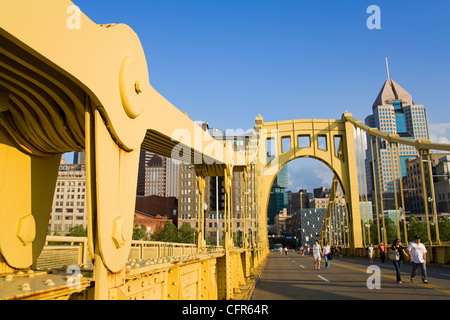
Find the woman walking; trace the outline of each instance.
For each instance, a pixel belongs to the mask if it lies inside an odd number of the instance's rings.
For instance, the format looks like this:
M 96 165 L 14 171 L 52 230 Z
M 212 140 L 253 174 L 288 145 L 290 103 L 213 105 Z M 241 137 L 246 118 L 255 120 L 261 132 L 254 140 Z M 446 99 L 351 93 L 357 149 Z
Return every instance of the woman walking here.
M 331 248 L 328 241 L 326 244 L 323 248 L 323 253 L 325 260 L 325 267 L 328 271 L 330 268 Z
M 398 284 L 402 283 L 401 278 L 401 273 L 402 261 L 404 257 L 409 257 L 409 256 L 405 251 L 399 239 L 395 239 L 392 246 L 391 247 L 389 252 L 390 252 L 389 258 L 393 261 L 394 266 L 396 270 L 396 274 L 397 282 Z

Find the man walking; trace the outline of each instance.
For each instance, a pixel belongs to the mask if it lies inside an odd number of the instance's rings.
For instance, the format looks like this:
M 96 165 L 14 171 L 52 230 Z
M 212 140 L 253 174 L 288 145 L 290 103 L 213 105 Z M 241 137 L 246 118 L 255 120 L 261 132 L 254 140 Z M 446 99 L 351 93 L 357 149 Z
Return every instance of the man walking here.
M 411 282 L 414 282 L 414 278 L 419 267 L 421 269 L 422 279 L 422 283 L 428 283 L 427 279 L 426 262 L 426 255 L 427 251 L 425 246 L 421 242 L 420 236 L 415 236 L 415 241 L 410 244 L 407 249 L 409 254 L 411 258 L 412 267 L 411 278 Z
M 321 257 L 323 254 L 321 247 L 318 241 L 319 240 L 316 240 L 314 245 L 313 246 L 314 268 L 315 269 L 320 270 L 320 267 Z

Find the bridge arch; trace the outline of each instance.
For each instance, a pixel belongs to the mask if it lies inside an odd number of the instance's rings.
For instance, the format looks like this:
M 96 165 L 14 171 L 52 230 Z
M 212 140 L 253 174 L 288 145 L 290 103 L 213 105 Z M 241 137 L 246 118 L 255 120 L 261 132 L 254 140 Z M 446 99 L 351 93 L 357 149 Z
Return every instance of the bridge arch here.
M 272 176 L 271 174 L 272 180 L 272 181 L 269 186 L 269 193 L 270 195 L 270 190 L 272 187 L 279 172 L 286 166 L 290 163 L 296 160 L 305 159 L 313 159 L 323 164 L 333 173 L 334 177 L 329 181 L 331 186 L 331 184 L 333 179 L 336 178 L 341 186 L 342 188 L 342 182 L 339 176 L 333 167 L 330 167 L 328 163 L 324 162 L 324 160 L 313 156 L 309 156 L 303 155 L 302 156 L 292 157 L 294 158 L 288 160 L 286 163 L 280 164 L 278 172 L 274 175 Z M 343 190 L 343 191 L 345 195 L 345 190 Z
M 259 141 L 257 170 L 258 174 L 258 208 L 260 213 L 267 213 L 270 191 L 275 178 L 279 171 L 288 163 L 293 160 L 303 158 L 313 158 L 325 164 L 334 174 L 342 188 L 349 216 L 349 244 L 352 250 L 363 246 L 362 239 L 357 170 L 353 125 L 343 120 L 323 120 L 309 119 L 269 122 L 265 123 L 262 117 L 258 116 L 255 123 L 255 130 Z M 302 144 L 302 139 L 306 139 L 307 145 Z

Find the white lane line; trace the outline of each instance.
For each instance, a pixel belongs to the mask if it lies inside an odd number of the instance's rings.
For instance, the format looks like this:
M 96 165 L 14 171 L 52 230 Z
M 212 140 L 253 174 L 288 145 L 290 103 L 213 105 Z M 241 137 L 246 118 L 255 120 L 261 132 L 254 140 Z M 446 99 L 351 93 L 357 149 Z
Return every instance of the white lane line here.
M 450 274 L 442 273 L 439 274 L 446 276 L 450 276 Z
M 302 268 L 304 269 L 306 268 L 302 265 L 298 265 Z
M 316 276 L 318 277 L 325 281 L 326 282 L 331 282 L 329 280 L 319 275 Z

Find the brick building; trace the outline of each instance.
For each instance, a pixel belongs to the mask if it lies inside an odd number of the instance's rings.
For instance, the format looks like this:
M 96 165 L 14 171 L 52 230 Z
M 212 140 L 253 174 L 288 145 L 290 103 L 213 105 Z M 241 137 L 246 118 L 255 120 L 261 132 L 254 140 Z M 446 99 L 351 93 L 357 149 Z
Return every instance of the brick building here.
M 167 216 L 162 216 L 158 214 L 157 215 L 153 215 L 146 213 L 138 211 L 135 211 L 134 218 L 134 225 L 140 226 L 143 225 L 146 227 L 148 232 L 153 233 L 158 228 L 163 229 L 165 224 L 168 220 Z
M 165 197 L 153 195 L 151 196 L 142 196 L 138 195 L 136 198 L 136 203 L 135 210 L 138 212 L 155 217 L 157 216 L 166 217 L 166 220 L 171 220 L 176 227 L 178 224 L 178 202 L 177 198 L 173 197 Z

